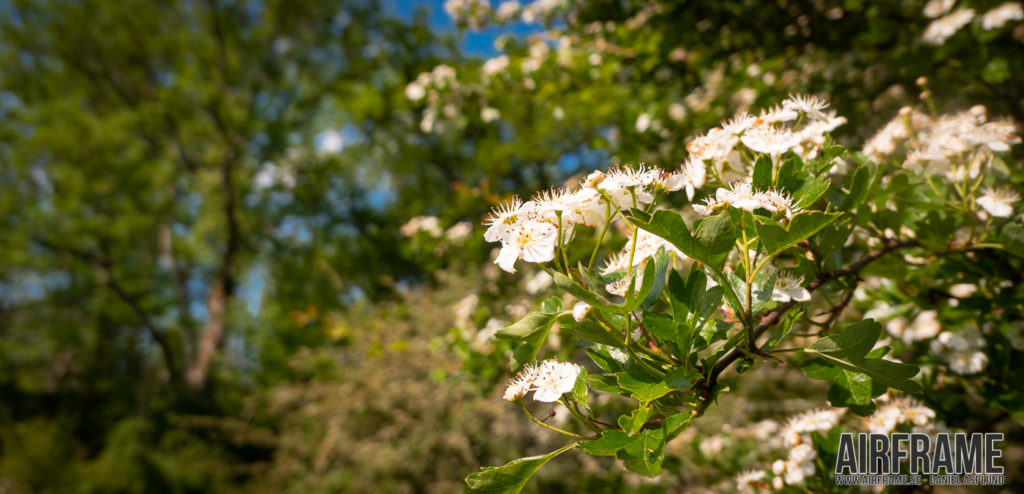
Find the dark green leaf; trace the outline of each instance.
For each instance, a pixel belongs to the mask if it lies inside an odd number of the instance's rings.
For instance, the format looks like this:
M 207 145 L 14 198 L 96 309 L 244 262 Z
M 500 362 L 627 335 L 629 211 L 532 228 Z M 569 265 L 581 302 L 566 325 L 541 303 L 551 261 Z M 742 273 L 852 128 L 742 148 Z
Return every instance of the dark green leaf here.
M 577 449 L 586 454 L 594 456 L 615 456 L 618 451 L 632 440 L 629 435 L 624 432 L 616 430 L 608 430 L 603 432 L 600 438 L 593 440 L 580 442 L 576 445 Z
M 755 191 L 762 191 L 771 188 L 772 184 L 772 161 L 770 155 L 764 154 L 759 157 L 754 166 L 752 177 L 752 186 Z
M 575 443 L 545 455 L 518 459 L 499 467 L 487 467 L 476 473 L 469 475 L 465 480 L 468 486 L 472 492 L 491 494 L 514 494 L 520 492 L 523 487 L 534 473 L 551 459 L 576 445 Z
M 615 373 L 619 386 L 624 390 L 628 391 L 634 398 L 643 403 L 646 403 L 665 395 L 669 393 L 671 389 L 662 379 L 640 371 L 634 370 L 633 371 L 619 372 Z
M 786 229 L 768 220 L 759 221 L 756 226 L 759 239 L 765 247 L 768 255 L 773 256 L 798 243 L 810 237 L 836 219 L 840 214 L 834 214 L 812 211 L 800 213 L 794 216 Z

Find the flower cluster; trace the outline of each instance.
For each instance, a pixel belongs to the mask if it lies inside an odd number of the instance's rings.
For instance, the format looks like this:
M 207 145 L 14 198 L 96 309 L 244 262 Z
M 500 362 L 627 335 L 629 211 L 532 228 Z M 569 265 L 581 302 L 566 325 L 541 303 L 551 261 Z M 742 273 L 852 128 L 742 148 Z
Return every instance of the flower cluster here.
M 974 9 L 968 8 L 961 8 L 931 22 L 926 29 L 921 38 L 925 43 L 936 45 L 942 45 L 957 32 L 975 19 L 976 13 Z M 986 31 L 1000 28 L 1011 21 L 1024 19 L 1024 10 L 1019 2 L 1007 2 L 987 12 L 981 16 L 981 28 Z M 933 0 L 924 6 L 923 12 L 927 17 L 932 18 L 945 14 L 950 10 L 955 2 L 954 0 Z
M 931 348 L 934 353 L 944 356 L 953 372 L 963 375 L 975 374 L 982 371 L 988 364 L 988 356 L 982 350 L 985 345 L 985 339 L 977 329 L 969 328 L 955 332 L 943 331 L 936 339 L 931 341 Z
M 948 172 L 951 177 L 966 174 L 972 177 L 978 176 L 983 159 L 977 157 L 988 158 L 993 151 L 1007 151 L 1010 145 L 1020 143 L 1022 139 L 1015 134 L 1017 125 L 1009 120 L 988 121 L 986 107 L 977 105 L 961 113 L 933 117 L 908 107 L 901 109 L 897 116 L 866 142 L 863 152 L 874 159 L 881 159 L 896 152 L 901 144 L 905 145 L 906 158 L 905 166 L 916 171 L 926 170 L 932 172 Z M 964 163 L 966 156 L 975 156 L 971 162 Z M 960 166 L 961 171 L 949 170 L 956 165 Z
M 552 359 L 543 362 L 539 365 L 528 364 L 517 376 L 512 379 L 503 397 L 506 401 L 515 401 L 521 398 L 530 391 L 534 391 L 534 400 L 544 402 L 555 402 L 564 394 L 572 391 L 582 368 L 575 364 L 566 362 L 560 362 Z
M 914 427 L 914 432 L 920 432 L 934 420 L 936 416 L 935 412 L 914 399 L 904 397 L 889 399 L 887 394 L 879 398 L 886 401 L 873 414 L 863 419 L 864 428 L 870 432 L 881 434 L 888 434 L 896 430 L 898 425 L 907 423 Z
M 785 447 L 791 448 L 804 443 L 810 443 L 810 432 L 825 432 L 837 425 L 845 413 L 845 409 L 828 408 L 830 409 L 814 409 L 793 416 L 788 419 L 782 429 L 780 434 Z
M 652 202 L 656 192 L 680 190 L 688 187 L 697 188 L 703 185 L 703 174 L 684 166 L 680 171 L 669 173 L 642 165 L 636 168 L 618 167 L 607 172 L 595 171 L 580 185 L 574 188 L 559 188 L 541 192 L 529 201 L 514 199 L 494 209 L 484 223 L 487 227 L 484 238 L 491 242 L 500 242 L 502 246 L 495 263 L 507 272 L 515 272 L 515 263 L 520 259 L 528 262 L 541 263 L 553 260 L 557 249 L 565 246 L 572 238 L 576 227 L 596 227 L 608 224 L 619 210 L 646 206 Z M 661 239 L 641 232 L 637 240 L 640 256 L 631 248 L 632 257 L 619 256 L 610 261 L 610 266 L 618 266 L 632 258 L 636 263 L 654 254 L 660 246 L 669 245 Z M 619 267 L 609 272 L 625 268 Z

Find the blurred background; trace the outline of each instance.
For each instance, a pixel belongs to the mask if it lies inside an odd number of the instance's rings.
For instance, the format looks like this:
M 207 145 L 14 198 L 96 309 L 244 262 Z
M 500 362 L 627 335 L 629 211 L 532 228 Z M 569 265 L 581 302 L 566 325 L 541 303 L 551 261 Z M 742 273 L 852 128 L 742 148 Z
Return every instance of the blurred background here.
M 1014 12 L 988 16 L 1005 2 L 810 0 L 685 2 L 625 0 L 547 0 L 525 1 L 225 0 L 0 0 L 0 493 L 73 492 L 459 492 L 466 473 L 560 445 L 501 398 L 510 347 L 490 335 L 529 311 L 551 282 L 531 269 L 500 275 L 479 224 L 490 208 L 515 194 L 527 195 L 613 163 L 642 161 L 670 168 L 684 160 L 687 139 L 740 110 L 774 105 L 792 91 L 822 95 L 850 122 L 834 135 L 855 150 L 904 105 L 929 105 L 946 112 L 985 103 L 991 115 L 1024 120 L 1024 24 Z M 628 474 L 611 459 L 567 455 L 540 472 L 527 490 L 542 492 L 664 492 L 717 483 L 753 461 L 753 433 L 716 442 L 677 440 L 675 462 L 653 481 Z M 825 405 L 824 395 L 779 369 L 763 372 L 703 426 L 710 430 Z M 973 9 L 967 24 L 943 18 L 967 7 Z M 794 398 L 778 404 L 764 389 L 788 391 Z M 555 333 L 549 352 L 572 351 Z

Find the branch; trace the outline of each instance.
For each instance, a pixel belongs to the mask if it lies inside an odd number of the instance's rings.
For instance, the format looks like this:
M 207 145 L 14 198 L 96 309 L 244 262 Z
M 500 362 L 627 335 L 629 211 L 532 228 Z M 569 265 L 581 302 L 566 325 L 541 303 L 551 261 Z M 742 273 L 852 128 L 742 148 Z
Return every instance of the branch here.
M 918 246 L 919 242 L 915 240 L 896 241 L 870 253 L 848 266 L 831 271 L 821 273 L 808 285 L 807 289 L 812 292 L 825 284 L 847 275 L 856 275 L 869 264 L 890 252 L 903 248 Z M 755 340 L 773 326 L 777 324 L 781 319 L 797 302 L 791 300 L 780 305 L 765 315 L 753 331 Z M 711 390 L 717 383 L 718 377 L 734 362 L 743 356 L 742 352 L 736 349 L 732 349 L 716 363 L 709 376 L 706 389 Z

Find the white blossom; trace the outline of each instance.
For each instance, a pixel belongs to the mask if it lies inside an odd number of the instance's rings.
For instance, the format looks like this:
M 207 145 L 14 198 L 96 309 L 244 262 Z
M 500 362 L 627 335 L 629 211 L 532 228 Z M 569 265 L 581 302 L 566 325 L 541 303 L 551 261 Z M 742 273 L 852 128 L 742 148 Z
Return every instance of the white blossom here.
M 1001 27 L 1011 20 L 1020 20 L 1024 19 L 1024 10 L 1019 2 L 1007 2 L 985 13 L 982 17 L 982 29 L 987 30 L 996 29 Z
M 572 311 L 573 317 L 577 322 L 581 322 L 584 319 L 591 308 L 591 306 L 585 302 L 579 301 L 574 305 Z
M 810 300 L 810 293 L 807 289 L 802 287 L 803 277 L 796 277 L 792 275 L 780 273 L 777 278 L 771 296 L 771 300 L 781 302 L 787 302 L 791 301 L 804 302 Z
M 983 190 L 982 196 L 977 199 L 977 204 L 993 217 L 1008 217 L 1012 215 L 1014 206 L 1022 198 L 1014 190 L 1008 187 L 997 188 L 999 189 L 989 187 Z
M 960 9 L 950 14 L 935 20 L 927 27 L 922 37 L 925 42 L 936 45 L 944 44 L 945 41 L 965 25 L 971 22 L 975 15 L 975 11 L 969 8 L 967 9 Z

